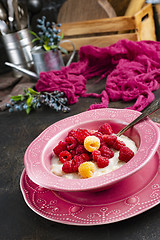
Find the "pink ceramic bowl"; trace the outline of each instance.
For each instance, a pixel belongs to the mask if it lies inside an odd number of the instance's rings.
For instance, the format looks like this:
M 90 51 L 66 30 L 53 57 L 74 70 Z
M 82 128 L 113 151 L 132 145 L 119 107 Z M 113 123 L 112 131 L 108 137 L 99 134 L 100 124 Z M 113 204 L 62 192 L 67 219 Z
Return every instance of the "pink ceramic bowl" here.
M 27 174 L 31 180 L 42 187 L 59 191 L 77 191 L 98 190 L 105 189 L 137 172 L 139 170 L 153 157 L 159 145 L 160 139 L 160 133 L 158 128 L 152 120 L 148 118 L 138 123 L 132 128 L 128 130 L 125 134 L 135 142 L 138 149 L 138 151 L 130 161 L 123 166 L 116 170 L 98 177 L 86 179 L 68 179 L 57 176 L 50 171 L 51 163 L 51 159 L 53 155 L 53 148 L 57 145 L 60 140 L 63 140 L 71 129 L 83 128 L 90 129 L 98 129 L 100 125 L 106 122 L 110 123 L 115 133 L 122 129 L 126 125 L 138 117 L 141 113 L 136 111 L 125 109 L 113 109 L 109 108 L 107 109 L 98 109 L 84 112 L 59 121 L 49 127 L 45 130 L 30 144 L 25 153 L 24 160 L 25 167 Z

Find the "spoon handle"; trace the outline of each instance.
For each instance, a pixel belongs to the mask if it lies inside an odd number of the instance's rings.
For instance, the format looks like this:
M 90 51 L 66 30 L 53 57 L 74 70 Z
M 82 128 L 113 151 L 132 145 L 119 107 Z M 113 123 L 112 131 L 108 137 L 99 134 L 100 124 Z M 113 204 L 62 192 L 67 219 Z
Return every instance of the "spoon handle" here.
M 18 14 L 18 0 L 13 0 L 13 3 L 12 1 L 15 16 L 16 24 L 16 29 L 17 31 L 21 30 L 21 25 Z
M 119 132 L 118 131 L 117 136 L 120 136 L 131 127 L 144 118 L 149 115 L 156 111 L 160 108 L 160 99 L 157 100 L 153 102 L 144 110 L 140 116 L 139 116 L 125 127 Z
M 8 16 L 9 24 L 11 32 L 13 31 L 13 27 L 14 15 L 14 11 L 12 3 L 13 3 L 12 0 L 7 0 L 8 8 Z

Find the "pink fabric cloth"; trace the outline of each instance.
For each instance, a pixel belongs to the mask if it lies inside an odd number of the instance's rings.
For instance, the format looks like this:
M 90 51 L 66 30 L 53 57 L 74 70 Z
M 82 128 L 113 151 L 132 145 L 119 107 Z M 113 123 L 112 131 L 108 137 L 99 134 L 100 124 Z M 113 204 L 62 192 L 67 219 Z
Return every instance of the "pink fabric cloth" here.
M 136 100 L 134 105 L 128 108 L 135 110 L 141 111 L 154 100 L 154 96 L 153 92 L 159 88 L 160 76 L 160 43 L 152 41 L 143 41 L 135 42 L 125 39 L 117 42 L 117 43 L 105 48 L 101 48 L 90 46 L 83 46 L 79 51 L 80 60 L 76 63 L 72 63 L 69 67 L 65 67 L 58 71 L 42 72 L 36 86 L 36 91 L 46 91 L 51 92 L 55 90 L 64 91 L 68 99 L 68 104 L 73 104 L 77 102 L 79 97 L 90 97 L 101 98 L 101 103 L 91 105 L 89 109 L 101 108 L 108 107 L 109 100 L 114 101 L 122 100 L 127 102 L 129 101 Z M 86 81 L 97 76 L 101 79 L 106 77 L 106 85 L 101 94 L 91 93 L 86 93 Z

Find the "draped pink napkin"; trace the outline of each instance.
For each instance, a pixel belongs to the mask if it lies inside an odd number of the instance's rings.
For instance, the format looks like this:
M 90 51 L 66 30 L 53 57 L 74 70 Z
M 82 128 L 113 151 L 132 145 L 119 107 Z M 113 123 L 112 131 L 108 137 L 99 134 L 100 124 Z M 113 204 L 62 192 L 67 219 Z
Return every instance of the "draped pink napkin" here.
M 59 71 L 42 72 L 36 86 L 36 91 L 46 91 L 51 92 L 55 90 L 63 91 L 67 96 L 69 105 L 77 102 L 79 97 L 90 97 L 101 98 L 101 103 L 97 104 L 92 104 L 89 109 L 104 108 L 108 107 L 109 101 L 115 101 L 122 100 L 127 102 L 135 100 L 134 105 L 128 108 L 135 110 L 141 111 L 153 101 L 155 97 L 153 92 L 159 88 L 160 76 L 160 42 L 148 41 L 143 41 L 135 42 L 125 39 L 117 42 L 117 43 L 105 48 L 101 48 L 90 46 L 84 46 L 80 48 L 79 53 L 80 60 L 77 62 L 63 68 Z M 97 76 L 101 79 L 106 78 L 106 84 L 104 89 L 101 94 L 91 93 L 86 92 L 86 81 Z

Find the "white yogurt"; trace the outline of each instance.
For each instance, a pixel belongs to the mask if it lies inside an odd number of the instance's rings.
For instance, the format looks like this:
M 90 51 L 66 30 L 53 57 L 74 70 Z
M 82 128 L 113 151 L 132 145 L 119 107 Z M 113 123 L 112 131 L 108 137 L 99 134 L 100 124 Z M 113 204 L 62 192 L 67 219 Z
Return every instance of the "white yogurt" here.
M 109 159 L 109 164 L 108 166 L 103 168 L 99 168 L 96 163 L 97 162 L 93 162 L 95 165 L 95 171 L 92 177 L 97 177 L 115 170 L 127 163 L 123 161 L 119 161 L 119 151 L 112 149 L 112 150 L 114 153 L 114 157 L 113 157 Z M 51 171 L 58 176 L 59 176 L 70 179 L 78 179 L 82 178 L 79 173 L 65 173 L 62 171 L 62 167 L 63 165 L 59 160 L 57 156 L 53 156 L 52 160 L 51 161 Z M 130 148 L 136 155 L 137 149 L 137 148 L 134 141 L 133 141 L 129 138 L 126 136 L 122 135 L 119 137 L 117 137 L 117 139 L 123 141 L 128 148 Z

